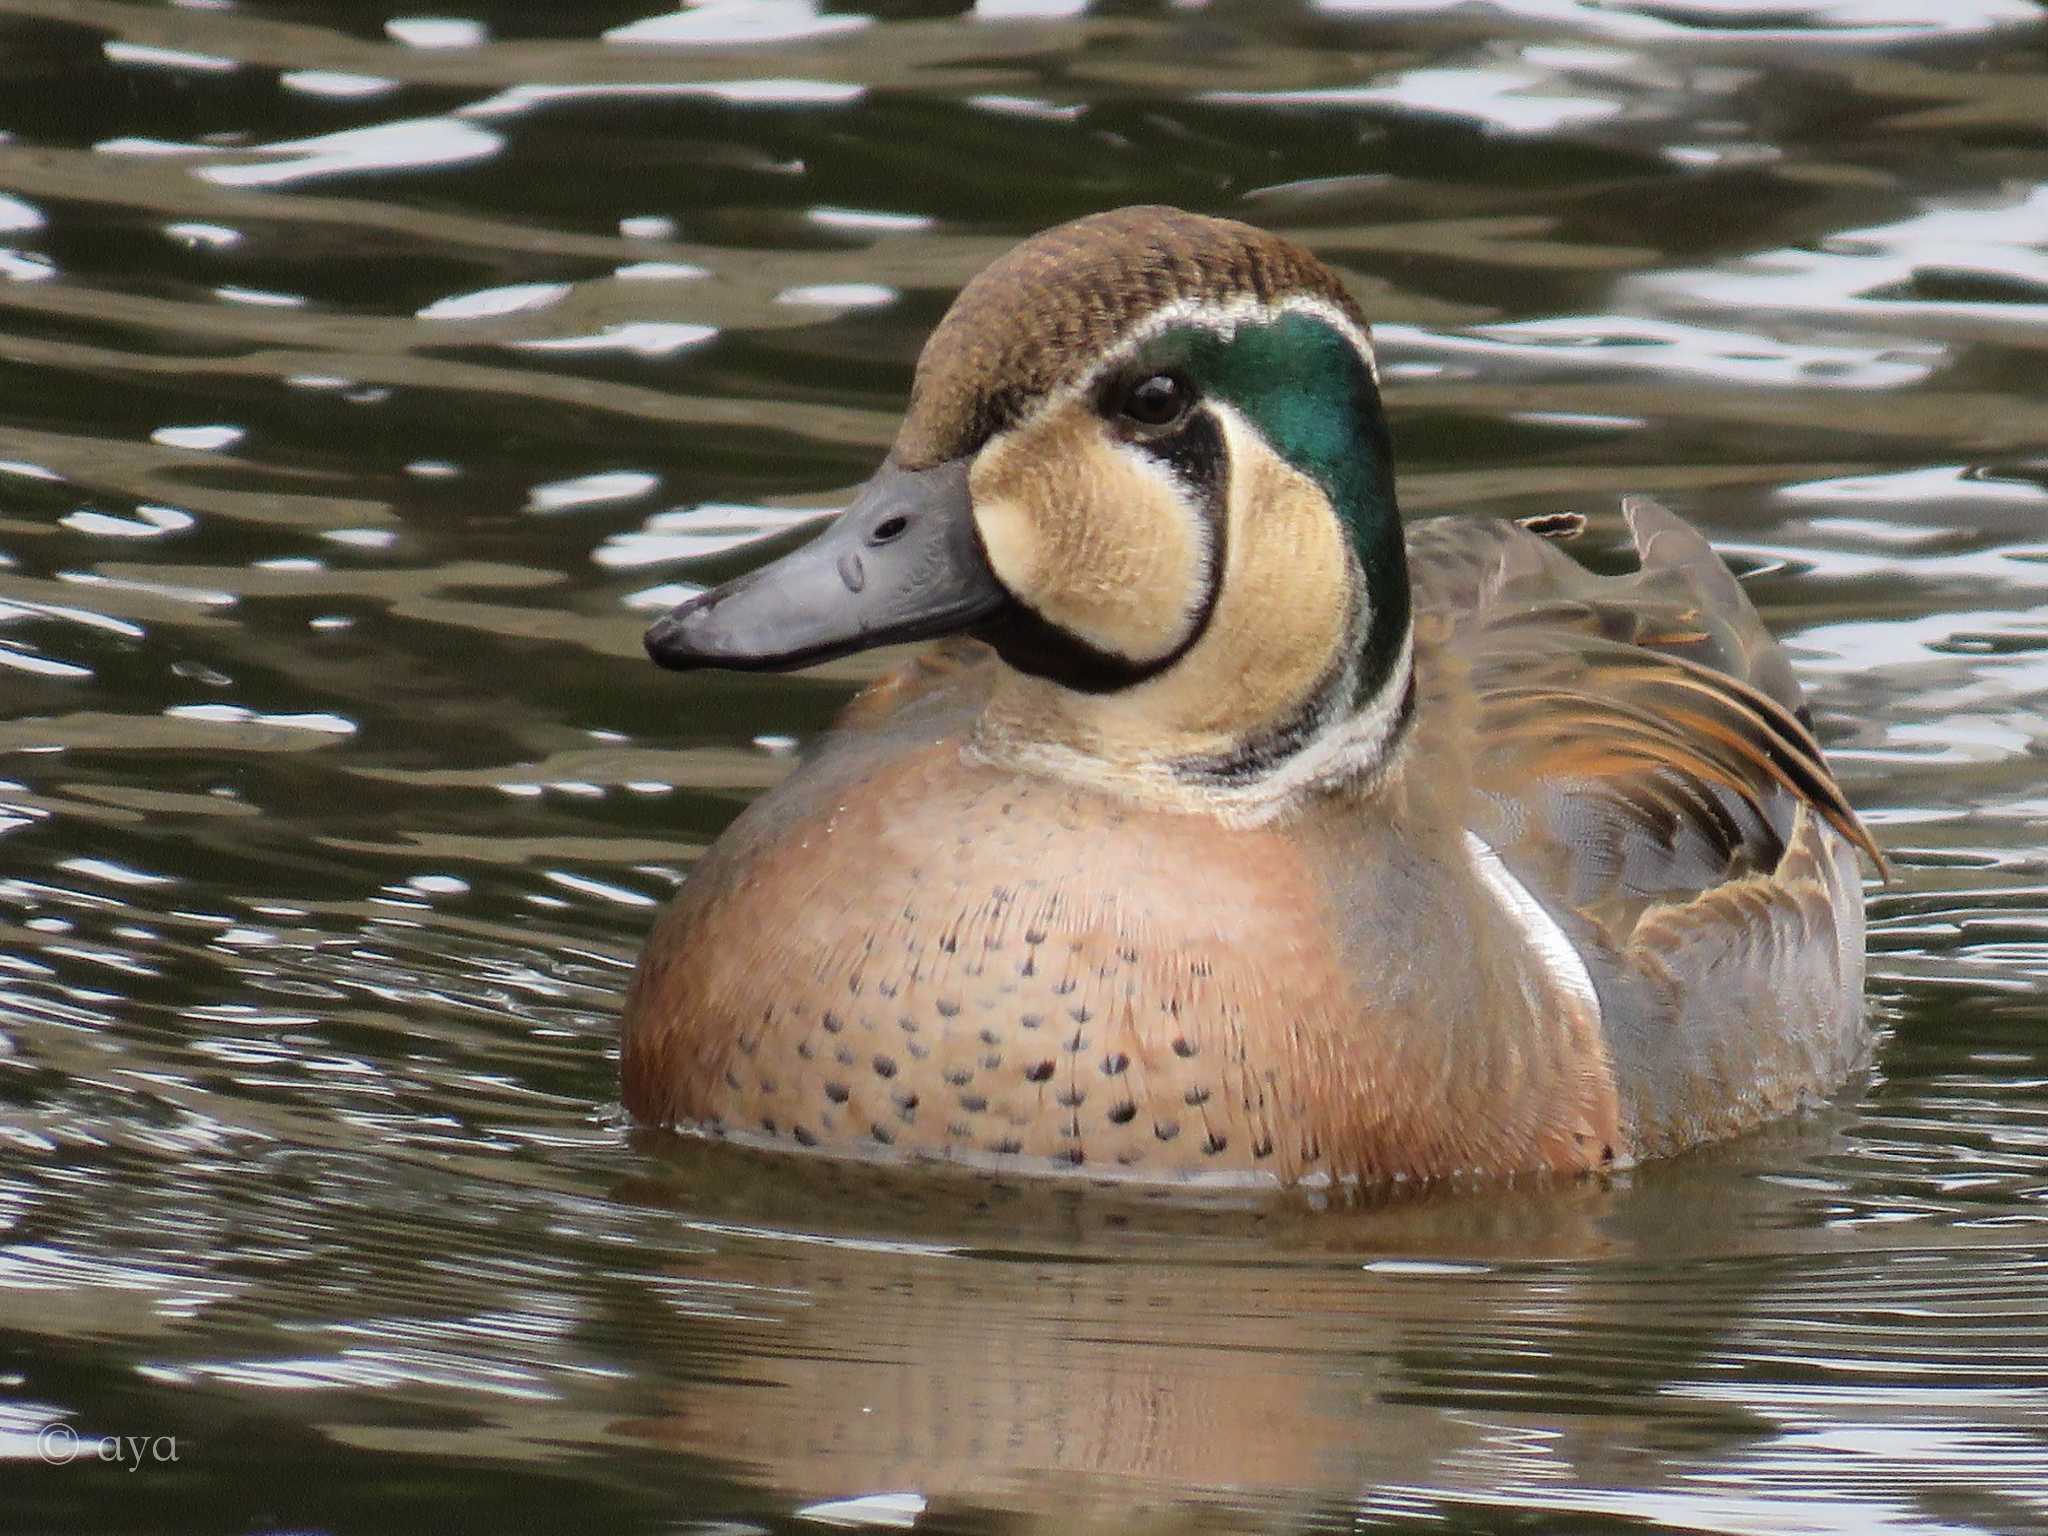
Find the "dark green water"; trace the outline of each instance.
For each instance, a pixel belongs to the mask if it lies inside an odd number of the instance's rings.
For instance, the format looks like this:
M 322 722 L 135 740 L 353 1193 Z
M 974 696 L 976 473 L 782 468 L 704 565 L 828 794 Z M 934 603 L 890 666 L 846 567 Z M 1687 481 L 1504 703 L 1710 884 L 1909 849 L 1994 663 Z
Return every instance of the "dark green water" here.
M 360 5 L 0 0 L 0 1530 L 84 1532 L 526 1530 L 800 1533 L 859 1525 L 957 1531 L 2016 1531 L 2048 1525 L 2048 15 L 2026 0 L 1522 0 L 1494 5 L 699 6 L 463 4 L 459 23 Z M 1589 510 L 1611 550 L 1621 492 L 1666 496 L 1726 549 L 1794 650 L 1843 778 L 1899 865 L 1870 903 L 1876 1070 L 1823 1114 L 1597 1186 L 1460 1195 L 1374 1210 L 1188 1203 L 802 1164 L 633 1132 L 616 1105 L 614 1021 L 640 934 L 703 846 L 852 690 L 858 666 L 777 681 L 659 675 L 638 653 L 649 614 L 863 478 L 889 439 L 919 341 L 962 281 L 1018 236 L 1128 201 L 1170 201 L 1283 229 L 1339 264 L 1379 324 L 1408 512 Z

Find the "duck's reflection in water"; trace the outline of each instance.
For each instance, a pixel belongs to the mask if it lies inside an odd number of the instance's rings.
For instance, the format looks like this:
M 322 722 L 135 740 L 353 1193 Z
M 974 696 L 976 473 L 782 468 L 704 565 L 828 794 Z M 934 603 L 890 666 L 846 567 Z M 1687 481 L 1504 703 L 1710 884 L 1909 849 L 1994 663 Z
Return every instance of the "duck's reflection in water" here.
M 960 1174 L 886 1175 L 686 1145 L 676 1150 L 674 1185 L 633 1195 L 682 1205 L 715 1246 L 669 1267 L 679 1294 L 720 1298 L 712 1338 L 687 1315 L 675 1329 L 668 1411 L 615 1429 L 706 1458 L 805 1504 L 891 1492 L 917 1494 L 926 1506 L 1028 1512 L 1046 1529 L 1122 1528 L 1145 1512 L 1205 1526 L 1222 1510 L 1281 1523 L 1317 1507 L 1499 1500 L 1552 1486 L 1647 1489 L 1674 1475 L 1670 1459 L 1731 1450 L 1776 1428 L 1738 1403 L 1681 1391 L 1776 1265 L 1773 1234 L 1808 1226 L 1803 1196 L 1766 1178 L 1731 1176 L 1728 1159 L 1768 1152 L 1762 1137 L 1700 1169 L 1677 1163 L 1623 1180 L 1456 1192 L 1331 1212 L 1292 1198 L 1195 1207 L 1091 1189 L 970 1181 Z M 1752 1262 L 1716 1264 L 1707 1255 L 1743 1233 Z

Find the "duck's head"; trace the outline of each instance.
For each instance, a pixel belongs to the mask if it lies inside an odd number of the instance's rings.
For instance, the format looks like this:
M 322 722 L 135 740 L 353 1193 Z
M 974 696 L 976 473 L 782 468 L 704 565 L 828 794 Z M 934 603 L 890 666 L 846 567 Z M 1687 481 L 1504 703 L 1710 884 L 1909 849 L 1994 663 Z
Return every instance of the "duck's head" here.
M 664 667 L 794 668 L 875 645 L 965 631 L 990 641 L 1005 664 L 976 735 L 981 749 L 1040 769 L 1151 794 L 1269 805 L 1295 786 L 1376 771 L 1401 732 L 1411 691 L 1408 587 L 1389 448 L 1367 323 L 1332 271 L 1300 247 L 1241 223 L 1146 206 L 1090 216 L 1030 238 L 970 281 L 925 344 L 908 412 L 891 454 L 841 517 L 812 543 L 745 577 L 687 601 L 650 629 L 647 649 Z

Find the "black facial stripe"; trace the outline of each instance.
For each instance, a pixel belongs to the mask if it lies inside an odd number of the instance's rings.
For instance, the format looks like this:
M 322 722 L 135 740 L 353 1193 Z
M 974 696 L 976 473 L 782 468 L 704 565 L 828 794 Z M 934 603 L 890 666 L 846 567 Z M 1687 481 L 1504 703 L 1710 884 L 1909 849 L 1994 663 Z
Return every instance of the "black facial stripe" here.
M 1227 484 L 1227 457 L 1221 428 L 1210 411 L 1197 408 L 1179 429 L 1165 436 L 1136 439 L 1133 445 L 1165 464 L 1183 485 L 1202 499 L 1204 514 L 1215 528 L 1223 524 L 1223 493 Z
M 1208 410 L 1197 408 L 1177 433 L 1138 446 L 1167 466 L 1185 490 L 1193 493 L 1206 528 L 1208 549 L 1205 585 L 1198 610 L 1185 638 L 1156 665 L 1160 670 L 1184 657 L 1206 634 L 1217 608 L 1230 549 L 1227 506 L 1230 466 L 1221 425 Z
M 976 630 L 1010 666 L 1078 692 L 1100 694 L 1119 691 L 1154 677 L 1183 658 L 1206 634 L 1218 604 L 1228 551 L 1227 506 L 1228 459 L 1220 426 L 1209 413 L 1197 409 L 1177 433 L 1135 445 L 1167 466 L 1181 486 L 1194 494 L 1207 531 L 1208 555 L 1201 603 L 1185 636 L 1167 653 L 1155 659 L 1137 660 L 1096 646 L 1059 627 L 1014 597 L 1005 612 Z
M 1005 610 L 973 632 L 993 647 L 1004 662 L 1018 670 L 1083 694 L 1113 693 L 1146 680 L 1167 663 L 1140 662 L 1100 648 L 1055 625 L 1013 596 Z

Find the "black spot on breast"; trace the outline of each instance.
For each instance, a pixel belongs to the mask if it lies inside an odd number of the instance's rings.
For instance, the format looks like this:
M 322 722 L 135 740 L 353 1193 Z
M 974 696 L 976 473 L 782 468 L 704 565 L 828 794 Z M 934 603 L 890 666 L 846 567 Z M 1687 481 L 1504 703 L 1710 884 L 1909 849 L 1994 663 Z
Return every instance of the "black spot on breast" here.
M 846 1084 L 835 1082 L 827 1082 L 824 1087 L 824 1093 L 828 1100 L 836 1104 L 845 1104 L 850 1099 L 850 1090 Z
M 1136 1116 L 1136 1106 L 1134 1102 L 1126 1100 L 1111 1107 L 1107 1113 L 1107 1118 L 1112 1124 L 1121 1126 L 1130 1123 Z
M 872 1058 L 872 1066 L 876 1075 L 885 1079 L 893 1078 L 897 1074 L 898 1066 L 894 1058 L 886 1055 L 878 1054 Z
M 949 1086 L 958 1087 L 963 1087 L 973 1080 L 973 1073 L 969 1068 L 948 1068 L 944 1073 L 944 1080 Z
M 1108 1076 L 1122 1075 L 1128 1068 L 1130 1059 L 1126 1053 L 1119 1051 L 1106 1055 L 1101 1064 L 1101 1071 Z
M 1211 1095 L 1208 1087 L 1199 1085 L 1188 1088 L 1184 1094 L 1184 1102 L 1191 1107 L 1198 1107 L 1207 1103 Z
M 1154 1129 L 1155 1137 L 1162 1142 L 1172 1142 L 1180 1133 L 1180 1127 L 1178 1122 L 1171 1121 L 1155 1122 Z
M 1055 1069 L 1055 1062 L 1047 1058 L 1024 1069 L 1024 1075 L 1029 1082 L 1040 1083 L 1047 1081 L 1053 1076 Z
M 986 1112 L 989 1103 L 985 1095 L 962 1093 L 958 1101 L 961 1109 L 970 1114 L 978 1114 Z
M 1221 1132 L 1211 1132 L 1204 1142 L 1202 1149 L 1205 1154 L 1213 1156 L 1220 1153 L 1228 1147 L 1228 1137 Z

